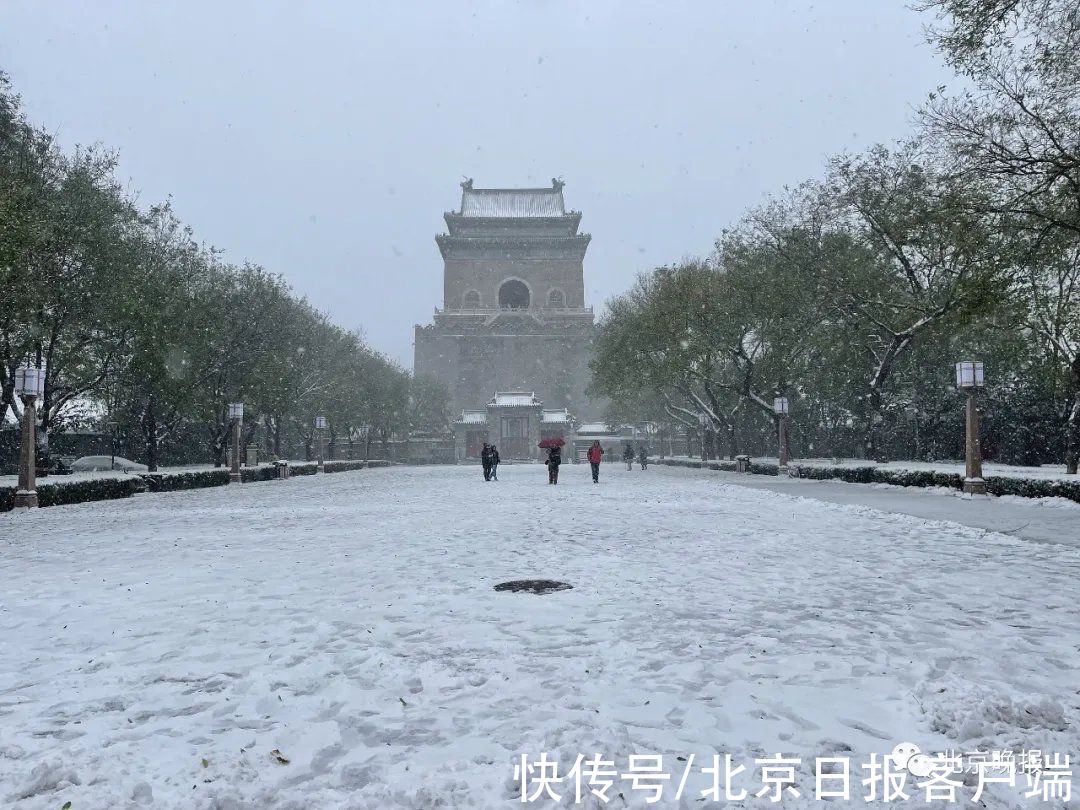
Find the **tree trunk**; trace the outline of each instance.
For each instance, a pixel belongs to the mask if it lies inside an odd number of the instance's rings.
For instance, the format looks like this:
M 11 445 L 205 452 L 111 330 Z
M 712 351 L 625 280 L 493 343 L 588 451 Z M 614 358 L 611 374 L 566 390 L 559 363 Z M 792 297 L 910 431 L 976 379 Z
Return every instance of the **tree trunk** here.
M 275 418 L 268 415 L 264 415 L 263 420 L 263 448 L 265 453 L 269 458 L 274 459 L 278 457 L 274 445 L 274 426 Z
M 1080 466 L 1080 390 L 1074 396 L 1069 418 L 1067 423 L 1066 460 L 1066 473 L 1072 475 L 1078 474 L 1078 466 Z
M 36 432 L 36 444 L 35 465 L 36 475 L 38 478 L 47 477 L 50 459 L 49 446 L 49 434 L 50 428 L 46 426 L 43 419 Z
M 14 400 L 14 378 L 15 366 L 9 366 L 9 373 L 4 375 L 2 385 L 0 385 L 0 425 L 7 423 L 6 422 L 7 415 L 9 408 L 16 417 L 15 409 L 11 404 Z
M 1065 423 L 1066 439 L 1065 464 L 1067 474 L 1076 475 L 1080 466 L 1080 354 L 1077 354 L 1070 363 L 1072 400 Z
M 147 400 L 143 426 L 147 464 L 149 472 L 157 472 L 159 456 L 158 449 L 158 428 L 156 417 L 154 398 L 150 396 Z
M 734 421 L 728 423 L 726 431 L 727 432 L 729 460 L 734 460 L 738 454 L 736 428 Z
M 879 461 L 880 450 L 878 433 L 879 429 L 880 414 L 882 397 L 879 389 L 872 389 L 866 396 L 867 407 L 864 440 L 864 450 L 866 461 Z
M 224 426 L 218 424 L 216 434 L 212 439 L 210 447 L 213 459 L 214 467 L 219 468 L 223 466 L 225 461 L 226 443 L 226 435 Z

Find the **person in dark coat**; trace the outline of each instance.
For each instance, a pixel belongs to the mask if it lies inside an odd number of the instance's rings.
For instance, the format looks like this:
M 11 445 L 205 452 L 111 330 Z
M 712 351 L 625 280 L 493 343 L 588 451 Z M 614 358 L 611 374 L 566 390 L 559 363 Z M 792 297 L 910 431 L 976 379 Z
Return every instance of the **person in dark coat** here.
M 632 470 L 632 466 L 635 456 L 634 450 L 630 442 L 626 442 L 623 453 L 623 459 L 627 466 L 627 470 Z
M 561 463 L 561 450 L 557 447 L 551 447 L 548 453 L 548 457 L 546 462 L 549 474 L 549 484 L 557 484 L 559 467 Z
M 588 449 L 587 458 L 591 467 L 592 477 L 593 483 L 598 483 L 600 465 L 602 458 L 604 452 L 598 440 L 594 440 L 592 446 Z
M 498 480 L 497 475 L 497 468 L 501 460 L 496 445 L 491 445 L 491 480 Z
M 485 481 L 491 481 L 492 465 L 492 449 L 490 445 L 484 442 L 481 452 L 480 457 Z
M 642 470 L 646 470 L 648 458 L 646 448 L 644 444 L 639 445 L 638 454 L 638 459 Z

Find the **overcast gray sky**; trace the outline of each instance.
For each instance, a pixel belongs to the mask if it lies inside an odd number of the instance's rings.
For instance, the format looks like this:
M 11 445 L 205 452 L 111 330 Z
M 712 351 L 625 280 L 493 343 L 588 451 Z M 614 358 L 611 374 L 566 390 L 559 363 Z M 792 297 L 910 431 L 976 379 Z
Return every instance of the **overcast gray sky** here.
M 293 287 L 347 328 L 363 328 L 372 345 L 412 367 L 412 324 L 427 322 L 441 299 L 441 262 L 433 237 L 444 228 L 441 213 L 457 207 L 464 175 L 482 186 L 544 185 L 561 175 L 568 205 L 583 212 L 582 229 L 594 235 L 586 261 L 586 297 L 599 310 L 606 299 L 628 287 L 637 271 L 710 250 L 716 235 L 769 192 L 818 174 L 827 155 L 907 135 L 914 106 L 952 75 L 922 41 L 925 17 L 907 9 L 902 0 L 718 0 L 646 2 L 599 0 L 312 2 L 185 0 L 150 2 L 0 1 L 0 69 L 9 72 L 31 118 L 57 132 L 64 144 L 101 142 L 120 151 L 122 173 L 147 203 L 172 195 L 177 214 L 233 261 L 251 260 L 283 275 Z

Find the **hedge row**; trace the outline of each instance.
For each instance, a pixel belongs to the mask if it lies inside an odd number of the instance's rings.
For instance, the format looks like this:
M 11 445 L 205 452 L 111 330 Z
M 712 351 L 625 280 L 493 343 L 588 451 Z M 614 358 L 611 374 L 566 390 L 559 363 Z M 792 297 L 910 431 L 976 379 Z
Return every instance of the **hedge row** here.
M 868 466 L 864 467 L 822 467 L 795 465 L 792 469 L 798 477 L 810 479 L 836 479 L 857 483 L 880 483 L 908 487 L 943 487 L 962 490 L 964 476 L 958 473 L 927 470 L 910 470 Z M 988 476 L 984 478 L 988 493 L 996 496 L 1009 495 L 1032 498 L 1059 497 L 1080 502 L 1080 480 L 1071 480 L 1001 476 Z
M 143 476 L 147 479 L 151 492 L 164 492 L 204 488 L 227 485 L 229 481 L 229 474 L 227 469 L 213 469 L 215 470 L 184 472 L 180 473 L 153 473 Z
M 114 478 L 106 477 L 81 481 L 62 481 L 39 484 L 37 488 L 39 503 L 41 507 L 124 498 L 142 492 L 167 492 L 223 486 L 229 484 L 229 471 L 225 467 L 211 470 L 155 473 Z M 381 460 L 369 461 L 329 461 L 324 463 L 324 472 L 329 473 L 352 471 L 368 467 L 390 467 L 390 461 Z M 275 465 L 241 468 L 241 480 L 245 483 L 263 482 L 277 479 L 278 473 Z M 17 486 L 0 487 L 0 512 L 12 511 Z M 290 463 L 290 475 L 314 475 L 319 470 L 315 462 Z
M 363 461 L 324 461 L 324 473 L 331 473 L 352 471 L 364 468 L 367 464 Z
M 923 470 L 910 470 L 873 466 L 851 467 L 828 467 L 792 464 L 788 473 L 794 477 L 816 480 L 840 480 L 851 483 L 877 483 L 908 487 L 943 487 L 961 490 L 964 477 L 958 473 Z M 999 476 L 984 477 L 988 493 L 999 496 L 1010 495 L 1033 498 L 1058 497 L 1080 502 L 1080 480 L 1068 480 Z M 656 460 L 664 465 L 735 472 L 735 463 L 730 461 L 708 462 L 678 459 Z M 750 473 L 776 476 L 780 473 L 777 464 L 751 462 Z
M 147 491 L 147 482 L 137 476 L 121 478 L 103 478 L 72 482 L 38 484 L 37 489 L 39 506 L 44 507 L 123 498 Z M 0 512 L 11 511 L 14 506 L 14 498 L 18 487 L 2 487 L 0 491 Z

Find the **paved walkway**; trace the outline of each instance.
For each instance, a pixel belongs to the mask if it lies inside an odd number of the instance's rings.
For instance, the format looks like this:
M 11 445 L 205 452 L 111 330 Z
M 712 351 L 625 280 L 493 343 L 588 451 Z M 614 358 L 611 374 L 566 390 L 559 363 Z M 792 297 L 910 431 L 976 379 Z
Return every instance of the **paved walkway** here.
M 1080 505 L 1061 499 L 1030 499 L 1013 496 L 1001 497 L 971 497 L 943 488 L 926 489 L 870 484 L 856 484 L 839 481 L 820 481 L 700 470 L 694 472 L 715 477 L 718 482 L 844 505 L 862 506 L 886 512 L 909 515 L 929 520 L 950 521 L 969 527 L 1004 533 L 1023 539 L 1041 542 L 1063 543 L 1080 546 Z

